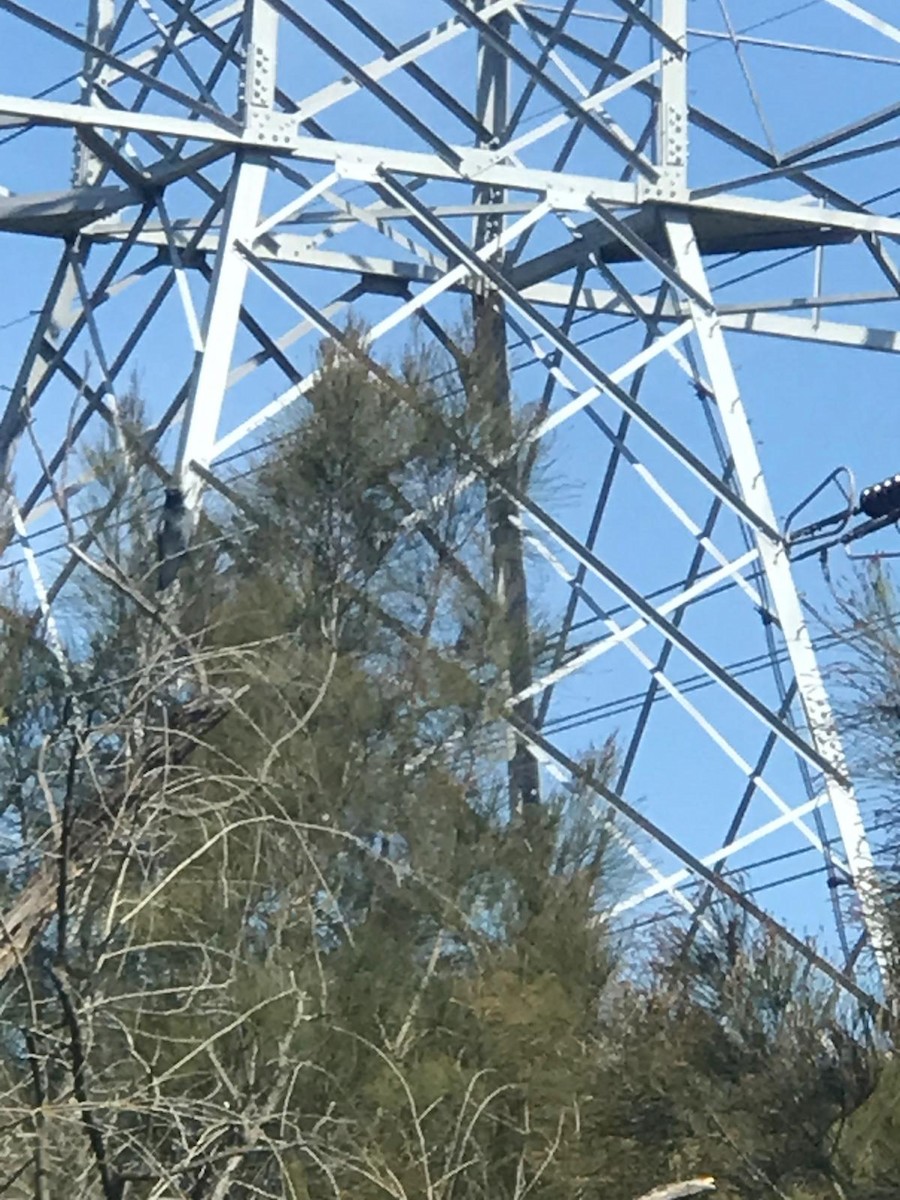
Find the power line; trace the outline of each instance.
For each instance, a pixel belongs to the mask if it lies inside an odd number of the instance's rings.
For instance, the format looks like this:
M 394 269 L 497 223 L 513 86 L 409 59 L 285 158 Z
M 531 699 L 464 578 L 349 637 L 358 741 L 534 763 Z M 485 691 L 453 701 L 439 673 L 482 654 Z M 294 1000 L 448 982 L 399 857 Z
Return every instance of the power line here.
M 607 719 L 625 715 L 640 708 L 644 700 L 645 692 L 636 692 L 624 697 L 620 697 L 605 703 L 562 715 L 546 723 L 548 730 L 554 733 L 570 732 L 600 719 Z M 764 651 L 750 658 L 726 664 L 726 668 L 735 678 L 743 678 L 772 666 L 773 656 Z M 841 629 L 816 636 L 812 639 L 814 647 L 818 650 L 830 649 L 839 644 L 863 639 L 864 634 L 858 630 L 855 637 L 849 635 L 853 633 L 855 626 L 847 625 Z M 682 694 L 689 695 L 714 685 L 714 681 L 700 671 L 672 682 Z M 787 652 L 782 650 L 773 660 L 784 663 L 788 662 Z M 657 701 L 670 698 L 667 692 L 663 691 L 656 696 Z M 900 610 L 890 615 L 895 619 L 900 619 Z
M 69 75 L 46 87 L 33 95 L 31 99 L 45 99 L 67 86 L 81 81 L 81 71 Z M 151 29 L 148 33 L 120 47 L 117 52 L 119 56 L 144 46 L 151 42 L 159 40 L 159 34 Z M 25 126 L 0 139 L 0 148 L 31 131 L 30 126 Z M 195 15 L 199 16 L 205 11 L 215 5 L 220 0 L 206 0 L 196 6 Z
M 290 432 L 274 433 L 248 446 L 216 459 L 217 466 L 224 466 L 280 444 L 292 436 Z M 813 253 L 810 248 L 784 256 L 749 273 L 723 282 L 720 287 L 724 289 L 747 278 L 770 271 L 795 259 Z M 610 326 L 575 341 L 575 345 L 581 348 L 638 323 L 639 318 L 627 317 Z M 455 367 L 449 366 L 444 370 L 436 372 L 425 380 L 425 384 L 435 384 L 455 375 Z M 534 355 L 510 366 L 510 373 L 515 374 L 535 365 L 540 361 L 538 355 Z M 66 521 L 60 520 L 29 536 L 33 538 L 43 538 L 56 531 L 66 528 Z M 43 557 L 65 548 L 68 542 L 59 542 L 35 552 L 35 557 Z M 744 256 L 739 252 L 719 260 L 710 267 L 711 271 L 719 269 Z M 599 312 L 589 312 L 575 318 L 572 325 L 578 325 L 604 315 Z M 99 507 L 74 516 L 74 520 L 86 521 L 103 510 Z M 527 339 L 521 338 L 510 343 L 509 350 L 513 352 L 528 344 Z M 25 560 L 19 559 L 12 562 L 0 564 L 0 571 L 23 565 Z M 252 468 L 238 474 L 233 478 L 248 478 L 253 472 Z M 461 388 L 449 393 L 452 398 L 463 394 Z M 25 320 L 34 313 L 23 316 L 14 323 Z M 652 289 L 643 295 L 652 295 Z
M 722 870 L 719 874 L 725 879 L 737 879 L 778 863 L 791 862 L 819 853 L 816 847 L 806 844 L 782 852 Z M 831 869 L 826 862 L 813 868 L 778 876 L 774 879 L 765 881 L 750 889 L 756 895 L 783 887 L 793 883 L 825 874 Z M 638 919 L 616 930 L 620 933 L 632 932 L 684 914 L 679 910 L 670 907 Z M 896 831 L 900 828 L 900 818 L 891 817 L 866 823 L 867 833 L 877 833 L 892 829 Z M 686 893 L 705 887 L 704 881 L 692 876 L 672 886 L 677 890 Z M 842 839 L 838 835 L 822 839 L 825 850 L 842 845 Z M 710 901 L 711 907 L 722 902 L 721 898 Z
M 722 281 L 718 286 L 722 290 L 761 275 L 814 253 L 815 247 L 808 247 L 782 256 L 757 268 Z M 218 460 L 218 465 L 223 466 L 260 450 L 268 449 L 287 435 L 276 434 Z M 633 326 L 639 322 L 639 318 L 629 317 L 575 342 L 577 346 L 584 347 L 623 329 Z M 818 3 L 822 0 L 807 0 L 807 2 L 747 27 L 742 33 Z M 719 270 L 730 263 L 745 257 L 740 252 L 720 259 L 709 267 L 710 271 Z M 41 538 L 66 527 L 65 521 L 61 520 L 36 532 L 32 538 Z M 511 365 L 511 373 L 516 373 L 535 365 L 540 360 L 534 355 L 522 362 Z M 72 75 L 37 94 L 42 97 L 77 79 L 78 75 Z M 900 192 L 899 186 L 861 202 L 866 206 Z M 37 310 L 32 310 L 0 327 L 4 329 L 20 324 L 37 314 Z M 122 48 L 126 52 L 153 40 L 154 36 L 152 32 Z M 62 542 L 35 552 L 38 558 L 65 548 L 67 543 Z M 575 318 L 573 326 L 602 316 L 602 312 L 589 312 Z M 450 367 L 425 381 L 434 384 L 453 374 L 454 368 Z M 23 565 L 24 560 L 20 559 L 10 563 L 0 564 L 0 571 Z M 527 344 L 527 340 L 523 338 L 510 344 L 510 350 L 516 350 Z M 74 519 L 87 520 L 100 510 L 90 510 Z M 208 0 L 198 8 L 198 14 L 212 6 L 217 0 Z M 0 140 L 0 145 L 28 130 L 18 130 L 9 138 Z M 345 194 L 364 188 L 366 184 L 354 184 Z M 642 294 L 653 295 L 653 288 Z
M 637 696 L 622 698 L 615 702 L 615 707 L 605 709 L 601 706 L 556 718 L 552 724 L 557 732 L 578 728 L 592 720 L 598 719 L 602 711 L 606 716 L 617 715 L 629 711 L 637 701 Z M 814 252 L 814 248 L 807 248 L 784 256 L 777 260 L 750 271 L 723 281 L 719 286 L 723 289 L 770 271 L 782 265 L 796 260 Z M 259 450 L 269 448 L 290 434 L 281 434 L 261 441 L 222 459 L 219 465 L 227 465 Z M 763 669 L 773 661 L 771 656 L 760 655 L 753 659 L 734 664 L 732 669 L 736 675 L 748 674 Z M 580 339 L 576 344 L 583 346 L 637 323 L 637 318 L 630 318 Z M 810 7 L 820 0 L 809 0 L 809 3 L 800 4 L 748 26 L 740 32 L 745 33 Z M 710 686 L 710 682 L 704 677 L 694 675 L 686 678 L 683 682 L 684 689 L 692 691 L 700 687 Z M 55 531 L 66 528 L 66 522 L 61 520 L 32 534 L 35 540 L 47 538 Z M 66 548 L 67 542 L 63 541 L 34 550 L 36 557 L 42 558 Z M 149 33 L 124 47 L 125 52 L 153 40 L 155 34 Z M 518 371 L 534 365 L 537 360 L 536 356 L 532 356 L 523 363 L 514 364 L 512 371 Z M 84 523 L 102 510 L 94 509 L 77 515 L 74 519 Z M 712 264 L 711 270 L 719 269 L 741 256 L 733 255 Z M 13 570 L 23 565 L 23 558 L 2 564 L 2 570 Z M 78 77 L 73 75 L 40 94 L 46 95 Z M 603 314 L 598 313 L 587 313 L 575 319 L 577 324 Z M 734 586 L 731 582 L 711 591 L 706 595 L 711 596 Z M 237 474 L 236 478 L 246 478 L 253 473 L 254 467 Z M 834 644 L 835 638 L 828 634 L 819 644 Z M 511 344 L 511 349 L 515 350 L 526 344 L 524 339 Z M 452 372 L 451 368 L 446 372 L 440 373 L 433 378 L 433 382 Z M 215 1 L 210 0 L 207 4 L 201 5 L 198 11 L 202 12 Z M 900 189 L 893 189 L 876 198 L 884 198 Z M 9 324 L 28 319 L 27 315 Z

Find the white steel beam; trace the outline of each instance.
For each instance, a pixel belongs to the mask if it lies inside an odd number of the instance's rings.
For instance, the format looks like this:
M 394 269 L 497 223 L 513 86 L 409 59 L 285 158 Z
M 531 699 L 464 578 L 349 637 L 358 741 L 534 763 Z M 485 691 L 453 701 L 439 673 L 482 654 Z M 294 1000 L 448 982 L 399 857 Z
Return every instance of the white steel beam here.
M 264 157 L 240 151 L 235 157 L 222 233 L 204 313 L 200 345 L 179 439 L 175 473 L 189 511 L 195 511 L 202 488 L 202 477 L 192 469 L 193 462 L 206 469 L 213 455 L 240 317 L 248 266 L 240 245 L 252 242 L 260 220 L 262 200 L 270 163 Z M 277 56 L 278 17 L 268 0 L 251 0 L 246 48 L 245 91 L 245 119 L 249 121 L 261 111 L 270 111 L 274 98 Z
M 893 25 L 883 18 L 877 16 L 851 0 L 825 0 L 826 3 L 848 15 L 894 42 L 900 44 L 900 27 Z
M 651 676 L 725 755 L 749 782 L 754 779 L 754 767 L 719 730 L 713 721 L 706 717 L 677 684 L 670 680 L 664 671 L 655 666 L 652 658 L 641 649 L 634 639 L 636 633 L 645 626 L 641 623 L 624 628 L 587 594 L 582 592 L 588 606 L 612 634 L 599 645 L 611 649 L 610 643 L 623 645 Z M 823 854 L 825 848 L 820 838 L 802 821 L 802 815 L 791 808 L 765 779 L 756 779 L 756 787 L 778 808 L 786 822 L 794 825 L 813 848 Z M 540 539 L 529 533 L 528 540 L 570 586 L 574 586 L 576 578 Z M 683 592 L 680 597 L 673 597 L 672 606 L 676 608 L 687 602 Z M 750 549 L 744 557 L 745 561 L 755 561 L 758 552 Z M 714 573 L 704 581 L 707 585 L 720 573 Z M 846 870 L 845 864 L 838 862 L 838 866 Z
M 117 109 L 102 105 L 86 105 L 0 94 L 0 114 L 17 118 L 24 124 L 74 126 L 90 126 L 223 143 L 227 145 L 239 145 L 242 140 L 241 135 L 225 125 L 214 124 L 207 120 L 193 120 L 125 109 Z
M 594 771 L 581 765 L 550 742 L 548 738 L 538 731 L 524 726 L 512 715 L 509 719 L 515 724 L 519 735 L 543 763 L 553 763 L 564 771 L 570 780 L 590 790 L 685 865 L 693 874 L 702 879 L 773 933 L 801 957 L 819 970 L 841 988 L 858 999 L 868 1011 L 878 1011 L 890 1016 L 890 1010 L 850 976 L 812 948 L 808 943 L 772 917 L 741 890 L 722 877 L 642 812 L 630 804 L 612 788 L 599 779 Z
M 87 41 L 101 52 L 109 49 L 114 26 L 116 0 L 91 0 L 88 7 Z M 76 187 L 87 186 L 97 182 L 102 163 L 90 141 L 90 131 L 85 130 L 82 138 L 77 144 L 73 182 Z M 93 102 L 96 81 L 103 72 L 103 62 L 99 55 L 92 50 L 88 50 L 85 54 L 81 100 L 83 104 L 89 105 Z
M 664 34 L 668 40 L 662 55 L 660 91 L 660 108 L 658 124 L 658 161 L 664 173 L 664 184 L 684 189 L 687 185 L 688 143 L 687 69 L 687 0 L 662 0 L 661 23 Z
M 209 12 L 204 12 L 202 18 L 202 28 L 181 29 L 171 39 L 174 46 L 184 48 L 205 36 L 205 30 L 213 31 L 242 15 L 245 7 L 245 0 L 231 0 L 219 9 Z M 125 60 L 127 67 L 141 69 L 154 63 L 160 55 L 160 46 L 154 45 Z M 108 87 L 128 77 L 127 71 L 110 65 L 103 76 Z M 172 24 L 165 26 L 171 37 Z
M 863 210 L 850 211 L 833 208 L 818 208 L 803 200 L 773 201 L 751 197 L 731 195 L 719 195 L 703 197 L 691 197 L 686 207 L 697 210 L 723 212 L 741 215 L 769 217 L 807 227 L 851 231 L 858 233 L 881 234 L 892 237 L 900 237 L 900 219 Z
M 785 314 L 787 309 L 886 303 L 897 299 L 888 293 L 850 294 L 844 296 L 798 299 L 756 301 L 717 306 L 722 328 L 732 331 L 810 343 L 900 354 L 900 329 Z M 440 278 L 443 271 L 425 262 L 316 248 L 309 237 L 277 231 L 254 246 L 254 255 L 262 261 L 356 276 L 398 284 L 429 284 Z M 533 304 L 553 308 L 575 307 L 578 311 L 617 316 L 634 315 L 619 295 L 610 289 L 581 286 L 575 290 L 568 284 L 549 281 L 530 285 L 520 290 L 523 298 Z M 195 239 L 195 223 L 181 223 L 172 230 L 172 241 L 180 247 L 189 244 L 202 253 L 216 253 L 220 239 L 214 232 Z M 114 225 L 104 222 L 86 226 L 83 233 L 93 241 L 124 241 L 133 230 L 130 221 Z M 33 211 L 35 221 L 43 220 L 37 196 L 31 204 L 23 205 L 14 197 L 8 227 L 21 228 Z M 136 244 L 166 247 L 166 231 L 149 223 L 133 238 Z M 668 304 L 653 317 L 661 324 L 680 323 L 684 317 Z M 629 302 L 648 316 L 654 313 L 653 296 L 632 295 Z M 60 195 L 60 222 L 64 222 L 75 201 L 73 192 Z M 110 209 L 121 207 L 121 194 L 111 189 Z M 455 284 L 452 291 L 470 290 L 471 280 L 465 279 Z M 0 229 L 4 224 L 4 201 L 0 198 Z M 532 206 L 516 205 L 516 213 Z M 384 212 L 379 212 L 377 219 L 384 220 Z
M 762 311 L 724 310 L 720 308 L 718 317 L 722 328 L 739 332 L 893 353 L 900 352 L 900 330 L 832 321 L 815 321 L 811 318 L 793 317 L 774 312 Z M 612 290 L 583 287 L 573 301 L 579 310 L 626 316 L 632 315 L 620 297 Z M 530 286 L 522 291 L 523 298 L 542 306 L 565 308 L 572 302 L 572 289 L 568 285 L 549 282 Z M 653 311 L 652 296 L 632 296 L 632 302 L 649 316 Z M 663 323 L 679 322 L 683 317 L 668 306 L 654 318 Z
M 761 518 L 753 530 L 798 687 L 811 742 L 832 769 L 825 772 L 825 786 L 834 811 L 874 951 L 885 985 L 888 983 L 891 939 L 867 835 L 852 788 L 848 782 L 847 764 L 784 543 L 767 532 L 778 525 L 721 326 L 714 312 L 690 299 L 686 302 L 694 321 L 699 342 L 744 499 Z M 682 214 L 673 213 L 665 220 L 675 265 L 696 291 L 704 292 L 712 304 L 711 295 L 691 224 Z
M 613 622 L 609 636 L 597 641 L 568 662 L 536 680 L 529 693 L 534 697 L 622 644 L 634 638 L 650 625 L 648 618 L 638 618 L 622 628 Z M 735 581 L 746 568 L 756 562 L 759 556 L 757 549 L 751 549 L 733 562 L 729 562 L 706 574 L 688 588 L 679 592 L 654 609 L 657 616 L 665 617 L 682 607 L 691 604 L 727 580 Z
M 454 40 L 467 31 L 468 27 L 460 17 L 454 17 L 409 40 L 397 48 L 398 52 L 384 55 L 360 67 L 360 74 L 374 82 L 378 82 L 398 70 L 417 62 L 427 54 Z M 345 77 L 320 89 L 300 102 L 295 116 L 301 121 L 305 121 L 329 109 L 342 100 L 358 92 L 364 85 L 361 80 Z M 482 11 L 483 19 L 490 20 L 514 8 L 518 0 L 495 0 Z
M 801 818 L 816 811 L 828 803 L 827 793 L 821 793 L 800 805 L 718 848 L 701 859 L 705 866 L 712 867 L 725 857 L 734 855 Z M 608 915 L 612 919 L 658 895 L 688 881 L 692 877 L 689 870 L 681 869 L 614 906 Z

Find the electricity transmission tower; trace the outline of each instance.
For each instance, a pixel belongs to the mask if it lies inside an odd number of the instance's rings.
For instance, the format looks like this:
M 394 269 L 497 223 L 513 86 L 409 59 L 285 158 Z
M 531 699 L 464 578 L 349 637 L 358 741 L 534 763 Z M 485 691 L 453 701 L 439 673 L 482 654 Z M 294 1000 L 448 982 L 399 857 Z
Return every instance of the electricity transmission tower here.
M 89 431 L 113 423 L 131 369 L 143 372 L 161 482 L 174 481 L 192 511 L 311 386 L 316 341 L 340 336 L 351 307 L 369 321 L 372 355 L 394 346 L 414 320 L 440 338 L 468 308 L 482 343 L 501 365 L 497 410 L 532 404 L 531 440 L 550 447 L 547 485 L 526 493 L 507 462 L 481 462 L 490 482 L 496 581 L 509 615 L 511 788 L 517 806 L 537 801 L 541 786 L 582 776 L 578 753 L 614 731 L 621 749 L 614 789 L 582 777 L 644 875 L 616 917 L 670 908 L 694 928 L 720 893 L 767 921 L 752 896 L 760 855 L 814 865 L 777 913 L 784 937 L 833 908 L 835 931 L 818 965 L 852 989 L 883 989 L 891 948 L 867 837 L 826 690 L 810 611 L 820 579 L 815 551 L 859 522 L 881 528 L 897 515 L 889 503 L 874 517 L 835 479 L 786 529 L 786 515 L 810 489 L 784 477 L 822 430 L 812 409 L 805 435 L 795 381 L 825 379 L 840 346 L 885 361 L 898 351 L 899 219 L 889 213 L 895 101 L 900 32 L 885 3 L 694 0 L 87 0 L 84 24 L 62 24 L 55 4 L 0 0 L 0 29 L 10 93 L 0 96 L 0 221 L 6 319 L 35 309 L 32 322 L 11 327 L 2 353 L 9 395 L 0 423 L 0 461 L 10 489 L 6 562 L 24 565 L 47 622 L 79 562 L 61 513 L 85 482 L 72 464 Z M 552 660 L 532 661 L 525 630 L 529 603 L 557 620 Z M 735 361 L 752 342 L 795 371 L 774 389 L 752 347 L 740 389 Z M 77 551 L 89 554 L 108 514 L 77 517 Z M 780 432 L 760 449 L 755 417 Z

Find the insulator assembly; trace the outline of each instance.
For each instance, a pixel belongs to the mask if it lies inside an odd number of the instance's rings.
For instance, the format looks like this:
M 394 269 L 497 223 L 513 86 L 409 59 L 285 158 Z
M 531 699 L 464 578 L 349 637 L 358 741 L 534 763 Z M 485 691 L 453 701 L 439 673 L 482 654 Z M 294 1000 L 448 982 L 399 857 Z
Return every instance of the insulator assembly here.
M 862 491 L 859 501 L 859 509 L 862 513 L 871 518 L 883 518 L 895 513 L 900 519 L 900 474 L 896 474 L 879 483 L 869 486 Z

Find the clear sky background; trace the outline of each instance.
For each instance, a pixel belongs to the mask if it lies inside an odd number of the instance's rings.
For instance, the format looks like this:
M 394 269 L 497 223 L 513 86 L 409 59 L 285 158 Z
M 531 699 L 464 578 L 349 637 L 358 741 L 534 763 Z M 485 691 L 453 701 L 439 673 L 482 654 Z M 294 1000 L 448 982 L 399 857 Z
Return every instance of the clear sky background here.
M 900 80 L 900 46 L 822 0 L 793 4 L 786 0 L 695 0 L 691 5 L 690 100 L 736 131 L 781 154 L 896 102 Z M 728 340 L 776 510 L 781 517 L 838 465 L 850 466 L 861 485 L 900 470 L 896 356 L 734 334 Z M 711 852 L 726 826 L 744 784 L 740 773 L 669 700 L 659 705 L 629 788 L 630 797 L 698 853 Z M 693 542 L 629 471 L 624 471 L 599 544 L 603 557 L 648 592 L 684 576 Z M 621 649 L 559 689 L 549 724 L 567 751 L 579 751 L 613 731 L 626 738 L 635 713 L 620 702 L 646 685 L 646 673 Z M 57 261 L 58 246 L 49 240 L 0 234 L 0 385 L 10 385 Z M 538 495 L 580 535 L 586 529 L 609 446 L 583 418 L 563 427 L 550 445 Z M 78 55 L 0 11 L 0 92 L 34 96 L 78 71 Z M 808 295 L 813 289 L 814 253 L 797 251 L 708 264 L 719 302 Z M 39 131 L 20 138 L 0 133 L 0 184 L 16 192 L 62 189 L 69 185 L 72 140 L 65 131 Z M 174 290 L 134 360 L 153 414 L 162 412 L 190 365 L 190 346 Z M 759 619 L 734 593 L 699 605 L 685 627 L 726 664 L 748 661 L 765 648 Z M 642 396 L 648 407 L 713 462 L 695 395 L 685 376 L 662 360 L 648 374 Z M 898 151 L 829 168 L 820 177 L 859 201 L 883 195 L 873 206 L 881 213 L 900 211 Z M 321 118 L 338 138 L 422 149 L 413 135 L 372 101 L 356 96 Z M 856 246 L 828 248 L 823 262 L 823 289 L 830 294 L 889 291 L 889 285 L 865 251 Z M 768 890 L 761 896 L 776 914 L 811 932 L 828 920 L 822 873 Z M 283 37 L 280 84 L 298 100 L 341 74 L 294 32 Z M 574 332 L 604 370 L 615 369 L 640 347 L 642 332 L 595 316 L 577 323 Z M 400 42 L 450 14 L 439 2 L 362 0 L 357 6 Z M 749 759 L 762 745 L 762 727 L 716 689 L 706 687 L 691 697 Z M 693 144 L 691 184 L 705 186 L 751 173 L 751 162 L 699 133 Z M 423 64 L 467 102 L 475 82 L 474 40 L 467 36 Z M 635 449 L 696 520 L 704 519 L 704 496 L 646 437 L 635 436 Z M 103 336 L 118 347 L 161 277 L 158 271 L 103 309 Z M 223 427 L 231 427 L 280 390 L 273 373 L 259 372 L 228 395 Z M 613 4 L 584 0 L 570 29 L 601 50 L 615 35 Z M 43 403 L 35 429 L 47 444 L 60 440 L 72 395 L 56 387 Z M 552 626 L 566 600 L 562 584 L 534 561 L 536 613 Z M 512 349 L 516 396 L 524 404 L 539 397 L 544 378 L 526 347 Z M 897 302 L 835 307 L 824 316 L 897 329 Z M 301 6 L 310 20 L 364 60 L 373 57 L 320 0 Z M 463 141 L 459 131 L 406 80 L 391 77 L 390 87 L 451 140 Z M 273 333 L 291 326 L 291 313 L 253 280 L 247 302 Z M 573 170 L 617 177 L 622 165 L 587 137 L 572 160 Z M 792 755 L 777 752 L 768 779 L 791 803 L 803 800 Z M 758 869 L 752 879 L 759 885 L 820 866 L 812 850 Z M 802 850 L 803 841 L 791 829 L 736 857 L 735 865 Z M 345 283 L 305 269 L 289 279 L 314 302 L 325 302 Z M 813 559 L 797 570 L 800 587 L 819 609 L 832 604 L 819 568 Z M 363 254 L 397 252 L 371 232 L 350 232 L 328 244 Z M 71 0 L 39 0 L 31 9 L 71 27 L 82 8 Z M 198 209 L 187 184 L 170 193 L 171 214 L 186 217 Z M 637 129 L 640 105 L 625 96 L 611 110 L 630 132 Z M 553 100 L 538 93 L 525 116 L 525 129 L 557 111 Z M 529 256 L 569 236 L 558 221 L 533 238 Z M 723 551 L 737 555 L 742 549 L 734 524 L 725 522 L 715 538 Z M 271 212 L 292 193 L 286 181 L 271 181 L 264 210 Z M 771 802 L 759 795 L 749 813 L 749 828 L 776 815 Z M 558 141 L 522 154 L 529 165 L 548 166 Z M 652 284 L 652 274 L 635 266 L 620 273 L 636 291 Z M 854 146 L 898 136 L 894 120 L 855 141 Z M 626 61 L 637 66 L 648 51 L 644 35 L 631 40 Z M 695 667 L 676 653 L 669 672 L 674 679 L 695 675 Z M 867 9 L 888 21 L 897 17 L 889 0 L 868 0 Z M 745 678 L 771 704 L 776 695 L 759 671 Z M 372 200 L 365 186 L 347 182 L 337 189 L 364 204 Z M 782 199 L 798 193 L 786 181 L 755 192 Z M 360 309 L 376 320 L 395 302 L 378 299 Z M 75 100 L 78 86 L 72 81 L 51 92 L 54 99 Z M 613 424 L 619 420 L 615 405 L 601 400 L 596 411 Z M 25 451 L 18 466 L 20 487 L 35 464 Z M 459 316 L 458 300 L 435 306 L 437 316 Z M 660 639 L 644 632 L 638 643 L 653 657 Z M 432 199 L 463 199 L 460 190 L 429 190 Z M 310 341 L 294 351 L 297 365 L 309 366 Z M 235 77 L 225 76 L 218 94 L 224 108 Z M 608 608 L 614 601 L 598 582 L 591 591 Z M 129 27 L 139 37 L 148 27 L 139 11 Z M 892 532 L 879 546 L 900 552 L 900 539 Z M 164 98 L 147 106 L 150 111 L 178 111 Z M 48 529 L 35 543 L 49 549 L 58 535 Z M 174 65 L 166 78 L 184 88 L 187 80 Z M 553 21 L 559 4 L 532 6 Z M 834 496 L 820 501 L 819 516 L 838 506 Z M 93 257 L 101 266 L 112 253 L 101 247 Z M 728 26 L 743 34 L 737 54 Z M 590 70 L 568 57 L 586 83 Z M 195 302 L 202 304 L 203 289 L 193 280 Z M 251 343 L 239 341 L 237 359 Z

